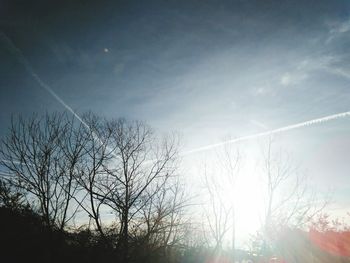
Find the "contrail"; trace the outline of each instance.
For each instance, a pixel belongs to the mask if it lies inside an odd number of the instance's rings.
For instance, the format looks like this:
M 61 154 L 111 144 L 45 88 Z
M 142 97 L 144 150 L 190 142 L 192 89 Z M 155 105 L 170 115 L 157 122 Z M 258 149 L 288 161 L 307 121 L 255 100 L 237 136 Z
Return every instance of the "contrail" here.
M 350 111 L 339 113 L 336 114 L 323 117 L 295 124 L 290 125 L 260 133 L 250 135 L 241 137 L 234 139 L 221 142 L 204 146 L 187 151 L 179 154 L 183 156 L 204 151 L 210 150 L 224 145 L 231 144 L 243 141 L 245 141 L 275 134 L 284 132 L 295 129 L 326 122 L 337 119 L 343 118 L 350 117 Z
M 86 128 L 90 129 L 89 125 L 68 105 L 55 93 L 51 87 L 47 84 L 36 74 L 34 70 L 30 64 L 24 56 L 20 49 L 17 48 L 11 40 L 11 39 L 6 36 L 2 31 L 0 35 L 1 40 L 5 43 L 8 48 L 25 68 L 30 75 L 35 79 L 38 84 L 48 92 L 65 108 L 70 112 L 72 113 L 75 118 L 79 120 Z
M 204 146 L 187 151 L 179 154 L 183 156 L 199 152 L 205 151 L 225 145 L 230 144 L 237 143 L 235 142 L 245 141 L 275 134 L 312 125 L 350 116 L 350 111 L 340 113 L 319 118 L 295 124 L 290 125 L 272 130 L 264 132 L 241 137 L 234 139 L 221 142 Z M 33 68 L 25 58 L 23 54 L 3 32 L 1 32 L 0 37 L 7 46 L 14 54 L 18 60 L 26 69 L 42 88 L 43 88 L 48 92 L 62 105 L 78 119 L 86 128 L 90 129 L 89 125 L 68 105 L 53 91 L 51 87 L 44 82 L 35 72 Z M 93 136 L 99 141 L 103 144 L 99 137 L 94 133 Z
M 41 87 L 51 94 L 63 107 L 73 114 L 74 117 L 89 130 L 91 131 L 94 138 L 96 140 L 103 145 L 103 142 L 95 132 L 91 130 L 91 128 L 75 111 L 56 94 L 53 89 L 40 78 L 35 72 L 33 68 L 24 56 L 20 49 L 16 47 L 9 37 L 8 37 L 2 32 L 0 32 L 0 36 L 1 40 L 5 43 L 8 48 L 18 60 L 24 67 L 27 71 L 35 80 L 39 85 Z

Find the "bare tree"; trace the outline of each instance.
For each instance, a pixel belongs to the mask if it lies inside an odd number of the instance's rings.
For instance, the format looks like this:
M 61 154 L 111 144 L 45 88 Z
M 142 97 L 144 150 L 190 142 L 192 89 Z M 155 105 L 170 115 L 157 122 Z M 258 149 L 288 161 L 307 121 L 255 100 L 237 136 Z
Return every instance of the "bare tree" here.
M 72 195 L 72 197 L 82 210 L 85 211 L 89 218 L 89 222 L 92 218 L 95 227 L 108 246 L 109 244 L 104 230 L 103 221 L 101 217 L 101 211 L 105 205 L 107 196 L 103 191 L 105 186 L 107 173 L 106 169 L 108 162 L 114 158 L 113 149 L 110 147 L 111 133 L 107 126 L 106 121 L 91 113 L 86 113 L 83 118 L 85 124 L 75 128 L 74 133 L 75 140 L 79 142 L 79 147 L 81 155 L 77 159 L 77 166 L 78 170 L 74 178 L 80 190 L 81 190 L 79 195 Z M 66 155 L 71 156 L 75 149 L 70 149 Z
M 286 227 L 301 227 L 309 220 L 319 213 L 325 206 L 327 202 L 322 200 L 318 200 L 315 195 L 309 187 L 305 175 L 300 173 L 287 153 L 282 150 L 274 151 L 273 147 L 274 139 L 270 137 L 263 154 L 263 171 L 264 187 L 266 187 L 266 200 L 265 213 L 263 221 L 263 244 L 266 248 L 268 241 L 274 239 L 274 235 Z
M 231 257 L 234 262 L 236 226 L 235 204 L 237 200 L 235 200 L 234 194 L 237 188 L 237 184 L 242 157 L 238 147 L 234 147 L 231 145 L 224 145 L 222 149 L 213 154 L 210 163 L 206 162 L 202 167 L 204 167 L 204 183 L 208 198 L 206 204 L 204 205 L 207 227 L 209 231 L 208 240 L 208 244 L 214 242 L 215 253 L 222 248 L 224 240 L 231 242 Z M 208 173 L 208 166 L 212 170 Z M 230 230 L 231 235 L 228 234 Z
M 109 130 L 112 131 L 112 143 L 114 150 L 115 160 L 107 168 L 107 173 L 103 190 L 107 205 L 120 215 L 120 229 L 121 243 L 125 257 L 128 257 L 129 233 L 129 226 L 138 220 L 135 219 L 141 212 L 141 209 L 151 200 L 152 196 L 157 194 L 163 187 L 168 178 L 175 174 L 176 167 L 175 163 L 177 151 L 177 143 L 175 137 L 168 137 L 159 142 L 154 135 L 153 131 L 146 125 L 141 122 L 128 122 L 122 118 L 108 123 Z M 153 187 L 152 195 L 146 191 Z
M 83 189 L 84 195 L 79 197 L 73 197 L 94 221 L 99 232 L 104 236 L 103 227 L 103 219 L 101 215 L 101 210 L 108 208 L 115 214 L 117 221 L 114 225 L 119 228 L 117 245 L 123 252 L 125 261 L 128 261 L 131 226 L 133 232 L 139 224 L 138 218 L 142 215 L 142 210 L 165 186 L 168 179 L 175 174 L 176 167 L 177 142 L 175 137 L 167 137 L 159 141 L 149 127 L 141 122 L 129 122 L 124 119 L 120 119 L 112 121 L 101 120 L 90 114 L 83 121 L 90 127 L 85 132 L 86 143 L 84 147 L 85 153 L 81 165 L 81 172 L 77 178 L 78 185 Z
M 232 210 L 232 206 L 224 200 L 227 197 L 222 196 L 222 186 L 221 181 L 216 178 L 212 176 L 209 176 L 205 167 L 205 173 L 204 171 L 205 179 L 205 187 L 208 193 L 208 199 L 207 204 L 208 205 L 204 206 L 207 226 L 209 230 L 208 243 L 209 244 L 213 242 L 214 250 L 214 254 L 221 250 L 225 236 L 228 231 L 230 227 L 230 219 Z
M 1 159 L 1 165 L 12 175 L 8 181 L 12 186 L 22 190 L 26 196 L 40 213 L 49 227 L 58 227 L 62 229 L 71 221 L 79 210 L 83 210 L 94 223 L 95 228 L 107 244 L 111 245 L 106 234 L 106 226 L 114 223 L 118 238 L 112 242 L 123 251 L 124 261 L 128 261 L 131 234 L 136 228 L 143 229 L 145 225 L 139 224 L 143 218 L 145 209 L 150 206 L 157 219 L 154 223 L 158 231 L 158 238 L 165 248 L 176 241 L 176 235 L 180 220 L 180 213 L 183 203 L 183 194 L 180 190 L 179 185 L 171 183 L 176 176 L 178 143 L 176 136 L 168 136 L 158 139 L 150 128 L 141 122 L 122 119 L 110 121 L 97 117 L 91 113 L 84 115 L 80 123 L 64 114 L 48 114 L 43 118 L 35 116 L 27 121 L 21 118 L 12 121 L 12 125 L 8 136 L 2 142 L 0 151 Z M 115 214 L 115 220 L 106 219 L 102 214 L 108 210 Z
M 235 147 L 225 144 L 222 151 L 218 153 L 218 159 L 220 163 L 223 170 L 223 174 L 225 175 L 225 182 L 228 186 L 231 192 L 235 194 L 237 187 L 237 183 L 239 175 L 240 166 L 242 161 L 242 155 L 238 147 Z M 235 205 L 236 199 L 235 201 L 232 194 L 232 198 L 229 201 L 231 207 L 231 211 L 232 237 L 231 241 L 232 257 L 233 262 L 234 260 L 235 247 L 236 231 L 236 222 Z
M 146 225 L 140 229 L 143 230 L 145 243 L 152 246 L 156 250 L 162 249 L 165 254 L 169 254 L 172 249 L 176 246 L 180 246 L 184 239 L 184 226 L 188 223 L 184 218 L 184 211 L 188 204 L 188 199 L 185 198 L 184 188 L 181 185 L 177 178 L 174 183 L 173 181 L 165 183 L 162 189 L 154 194 L 154 190 L 151 189 L 147 191 L 149 195 L 149 201 L 142 209 L 142 215 L 141 224 Z
M 68 211 L 71 204 L 72 196 L 76 190 L 73 180 L 75 169 L 75 159 L 69 159 L 64 152 L 65 143 L 69 142 L 71 133 L 69 131 L 73 125 L 72 120 L 68 118 L 66 114 L 47 114 L 42 118 L 34 116 L 27 121 L 20 117 L 16 119 L 13 118 L 8 135 L 2 140 L 0 149 L 1 161 L 1 165 L 6 168 L 12 176 L 7 180 L 12 186 L 22 190 L 32 207 L 38 210 L 49 227 L 58 227 L 62 230 L 70 219 L 71 220 L 77 210 L 71 209 L 69 215 Z M 75 149 L 74 155 L 79 155 L 79 149 Z

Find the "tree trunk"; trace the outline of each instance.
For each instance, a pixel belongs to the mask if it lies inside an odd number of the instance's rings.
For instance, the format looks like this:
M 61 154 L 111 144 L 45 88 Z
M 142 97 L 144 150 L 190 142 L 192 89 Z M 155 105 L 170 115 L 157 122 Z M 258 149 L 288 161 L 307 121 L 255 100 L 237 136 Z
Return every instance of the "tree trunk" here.
M 122 246 L 123 252 L 122 250 L 123 257 L 123 261 L 126 263 L 128 262 L 129 252 L 129 247 L 128 230 L 128 209 L 126 209 L 123 214 L 122 219 L 123 226 L 122 239 Z

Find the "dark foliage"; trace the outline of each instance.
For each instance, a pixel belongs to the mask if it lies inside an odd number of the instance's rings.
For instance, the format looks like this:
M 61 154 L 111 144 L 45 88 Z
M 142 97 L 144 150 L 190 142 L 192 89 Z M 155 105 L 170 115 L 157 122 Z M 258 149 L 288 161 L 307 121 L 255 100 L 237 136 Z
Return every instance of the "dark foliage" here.
M 73 232 L 69 232 L 58 229 L 53 229 L 47 226 L 44 219 L 27 207 L 15 208 L 2 206 L 0 209 L 0 219 L 1 231 L 0 240 L 1 254 L 1 262 L 72 262 L 77 263 L 82 262 L 86 263 L 93 262 L 105 262 L 103 261 L 123 262 L 120 250 L 116 247 L 107 246 L 105 242 L 98 234 L 85 229 Z M 153 251 L 143 243 L 136 242 L 130 245 L 132 250 L 130 262 L 178 262 L 180 254 L 175 256 L 175 258 L 165 258 L 163 251 Z

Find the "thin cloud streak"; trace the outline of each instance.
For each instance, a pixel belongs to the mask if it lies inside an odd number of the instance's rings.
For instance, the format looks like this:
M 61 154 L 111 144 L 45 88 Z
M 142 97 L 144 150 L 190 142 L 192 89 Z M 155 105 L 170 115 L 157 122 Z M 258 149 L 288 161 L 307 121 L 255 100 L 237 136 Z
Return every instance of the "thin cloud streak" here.
M 66 109 L 73 114 L 73 116 L 89 130 L 91 130 L 90 126 L 66 103 L 57 95 L 51 87 L 47 84 L 36 74 L 34 70 L 30 64 L 24 56 L 20 49 L 16 47 L 9 37 L 8 37 L 2 32 L 0 32 L 0 39 L 6 44 L 10 51 L 12 51 L 15 56 L 18 60 L 25 68 L 27 71 L 35 80 L 39 85 L 41 87 L 47 91 L 48 92 Z M 95 140 L 96 140 L 103 145 L 102 141 L 94 131 L 92 131 L 92 134 Z
M 253 119 L 249 121 L 251 122 L 250 123 L 256 126 L 265 130 L 268 130 L 268 127 L 264 124 L 263 123 Z
M 36 74 L 34 70 L 21 51 L 21 50 L 16 47 L 9 37 L 8 37 L 2 32 L 0 32 L 0 38 L 2 42 L 6 44 L 6 45 L 9 49 L 15 56 L 18 60 L 25 68 L 30 75 L 35 79 L 38 84 L 48 92 L 65 108 L 74 115 L 75 118 L 79 120 L 86 128 L 90 129 L 90 128 L 86 122 L 67 104 L 55 93 L 51 87 L 47 84 Z
M 204 146 L 187 151 L 180 154 L 182 156 L 184 156 L 213 149 L 222 146 L 229 144 L 233 144 L 238 142 L 250 140 L 272 135 L 272 134 L 276 134 L 284 132 L 291 130 L 300 128 L 308 126 L 322 123 L 342 118 L 350 117 L 350 111 L 339 113 L 336 114 L 323 117 L 299 123 L 286 126 L 268 131 L 255 134 L 241 137 L 234 139 L 221 142 Z

